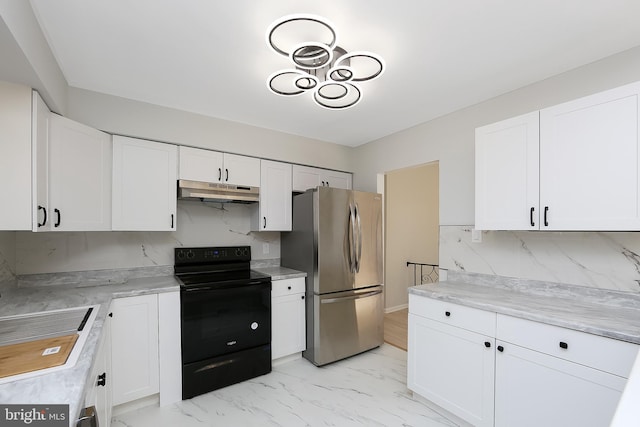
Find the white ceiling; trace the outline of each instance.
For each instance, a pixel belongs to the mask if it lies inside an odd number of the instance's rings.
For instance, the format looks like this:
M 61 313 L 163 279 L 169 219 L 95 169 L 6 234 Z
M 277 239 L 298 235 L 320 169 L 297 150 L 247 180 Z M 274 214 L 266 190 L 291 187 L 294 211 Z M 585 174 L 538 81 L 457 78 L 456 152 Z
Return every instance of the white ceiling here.
M 640 0 L 320 0 L 31 0 L 36 15 L 69 85 L 85 89 L 350 146 L 359 145 L 618 52 L 640 45 Z M 267 90 L 266 79 L 272 72 L 288 67 L 287 58 L 275 54 L 267 45 L 264 31 L 277 19 L 291 13 L 308 13 L 323 16 L 335 24 L 341 46 L 348 51 L 368 50 L 383 56 L 388 68 L 379 79 L 361 84 L 363 99 L 356 107 L 331 112 L 314 104 L 308 94 L 296 97 L 280 97 Z

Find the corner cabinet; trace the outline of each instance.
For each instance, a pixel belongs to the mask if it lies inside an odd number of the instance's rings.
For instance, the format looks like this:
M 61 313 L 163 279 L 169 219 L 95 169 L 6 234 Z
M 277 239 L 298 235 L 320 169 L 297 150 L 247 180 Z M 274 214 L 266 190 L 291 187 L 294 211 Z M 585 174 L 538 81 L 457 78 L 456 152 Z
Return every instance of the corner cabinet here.
M 293 191 L 298 192 L 303 192 L 310 189 L 322 186 L 345 189 L 352 189 L 352 175 L 348 173 L 299 165 L 293 165 Z
M 640 83 L 635 83 L 551 107 L 526 115 L 476 129 L 476 228 L 494 230 L 588 230 L 625 231 L 640 230 L 640 152 L 639 145 L 640 123 Z
M 264 160 L 260 160 L 260 172 L 261 176 L 260 185 L 260 199 L 258 205 L 254 205 L 252 215 L 252 230 L 257 231 L 290 231 L 292 227 L 292 164 Z
M 113 136 L 113 230 L 136 231 L 171 231 L 176 230 L 177 181 L 177 146 L 163 143 L 120 136 Z
M 112 387 L 111 350 L 111 326 L 110 319 L 106 318 L 103 326 L 94 364 L 89 379 L 89 384 L 84 403 L 85 407 L 95 407 L 97 417 L 99 426 L 106 427 L 110 426 L 112 411 Z
M 272 358 L 273 360 L 299 353 L 306 349 L 306 341 L 305 292 L 305 277 L 279 280 L 272 281 Z

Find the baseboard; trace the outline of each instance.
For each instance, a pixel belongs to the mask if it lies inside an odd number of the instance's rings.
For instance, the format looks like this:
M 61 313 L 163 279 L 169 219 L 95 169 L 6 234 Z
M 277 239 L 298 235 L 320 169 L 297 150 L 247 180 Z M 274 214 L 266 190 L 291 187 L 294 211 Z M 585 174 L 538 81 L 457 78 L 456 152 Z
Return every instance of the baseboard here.
M 384 313 L 386 314 L 397 311 L 402 310 L 408 308 L 408 303 L 404 304 L 387 308 L 384 309 Z
M 113 407 L 112 412 L 112 416 L 116 416 L 125 413 L 129 412 L 146 407 L 151 406 L 159 406 L 160 399 L 159 398 L 159 394 L 155 394 L 150 396 L 138 399 L 131 402 L 124 403 Z

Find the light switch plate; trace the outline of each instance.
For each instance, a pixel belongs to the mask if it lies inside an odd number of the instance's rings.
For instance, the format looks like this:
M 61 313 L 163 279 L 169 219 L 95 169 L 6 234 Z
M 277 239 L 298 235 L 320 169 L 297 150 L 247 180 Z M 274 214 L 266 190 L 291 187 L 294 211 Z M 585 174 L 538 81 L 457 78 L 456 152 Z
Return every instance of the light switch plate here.
M 482 241 L 482 230 L 476 230 L 474 227 L 471 231 L 471 242 L 474 243 L 481 243 Z

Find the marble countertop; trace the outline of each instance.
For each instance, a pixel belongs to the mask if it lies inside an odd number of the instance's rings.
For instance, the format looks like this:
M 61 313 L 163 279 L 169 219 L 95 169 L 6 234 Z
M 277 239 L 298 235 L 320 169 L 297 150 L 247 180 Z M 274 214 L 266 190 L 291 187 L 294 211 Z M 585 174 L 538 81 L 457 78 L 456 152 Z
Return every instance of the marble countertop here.
M 293 278 L 304 277 L 308 275 L 304 272 L 280 266 L 267 266 L 265 267 L 256 267 L 252 268 L 252 269 L 261 273 L 266 274 L 271 276 L 272 280 L 280 280 Z
M 70 404 L 70 426 L 75 426 L 75 421 L 80 410 L 84 407 L 83 398 L 91 383 L 90 373 L 95 360 L 96 352 L 103 326 L 111 301 L 115 298 L 157 293 L 179 291 L 179 285 L 173 276 L 138 277 L 119 280 L 114 284 L 99 285 L 93 280 L 89 279 L 84 282 L 58 284 L 54 274 L 49 282 L 45 277 L 38 278 L 39 285 L 22 286 L 17 282 L 4 282 L 0 288 L 0 314 L 6 316 L 93 305 L 100 305 L 97 316 L 75 366 L 54 372 L 7 383 L 0 385 L 0 404 Z M 90 282 L 89 286 L 83 285 Z
M 640 295 L 627 292 L 610 291 L 586 287 L 510 279 L 489 279 L 483 275 L 462 274 L 454 276 L 450 274 L 447 281 L 417 286 L 409 288 L 409 293 L 503 314 L 549 324 L 634 343 L 640 345 Z

